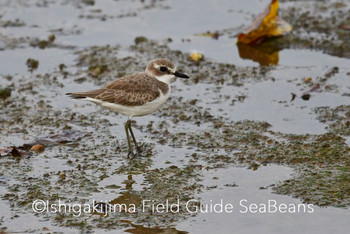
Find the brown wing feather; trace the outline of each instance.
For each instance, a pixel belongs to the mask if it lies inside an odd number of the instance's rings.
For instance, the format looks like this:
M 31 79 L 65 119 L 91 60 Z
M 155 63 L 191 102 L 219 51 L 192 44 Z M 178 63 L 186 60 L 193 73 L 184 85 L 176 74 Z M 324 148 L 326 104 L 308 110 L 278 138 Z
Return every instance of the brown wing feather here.
M 122 105 L 131 106 L 142 105 L 155 99 L 160 96 L 160 90 L 164 93 L 168 92 L 168 88 L 167 84 L 159 81 L 155 78 L 149 76 L 145 73 L 141 73 L 137 74 L 123 77 L 111 83 L 104 87 L 104 88 L 87 92 L 73 93 L 68 94 L 75 98 L 81 98 L 88 97 L 96 99 L 107 102 L 114 103 Z

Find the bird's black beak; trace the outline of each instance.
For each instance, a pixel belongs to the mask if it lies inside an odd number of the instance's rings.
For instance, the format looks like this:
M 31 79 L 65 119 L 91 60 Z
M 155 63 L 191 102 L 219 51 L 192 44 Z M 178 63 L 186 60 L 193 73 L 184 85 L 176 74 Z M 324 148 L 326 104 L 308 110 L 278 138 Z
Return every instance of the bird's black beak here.
M 187 74 L 179 73 L 177 70 L 174 74 L 175 76 L 180 78 L 184 78 L 188 79 L 190 77 L 186 75 Z

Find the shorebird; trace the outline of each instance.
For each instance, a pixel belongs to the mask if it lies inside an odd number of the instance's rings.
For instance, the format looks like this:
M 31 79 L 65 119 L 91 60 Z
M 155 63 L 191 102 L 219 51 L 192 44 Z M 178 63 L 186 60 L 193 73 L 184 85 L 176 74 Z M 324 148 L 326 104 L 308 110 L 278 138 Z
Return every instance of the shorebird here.
M 126 134 L 129 149 L 128 156 L 136 157 L 130 139 L 131 136 L 136 149 L 136 153 L 140 155 L 141 151 L 138 145 L 131 126 L 131 119 L 134 117 L 144 116 L 152 113 L 160 108 L 166 101 L 170 95 L 171 90 L 170 83 L 172 79 L 176 77 L 188 79 L 190 77 L 177 71 L 174 65 L 169 59 L 161 58 L 150 61 L 144 72 L 122 77 L 100 89 L 84 92 L 67 93 L 72 99 L 81 99 L 90 101 L 114 112 L 129 116 L 124 126 Z

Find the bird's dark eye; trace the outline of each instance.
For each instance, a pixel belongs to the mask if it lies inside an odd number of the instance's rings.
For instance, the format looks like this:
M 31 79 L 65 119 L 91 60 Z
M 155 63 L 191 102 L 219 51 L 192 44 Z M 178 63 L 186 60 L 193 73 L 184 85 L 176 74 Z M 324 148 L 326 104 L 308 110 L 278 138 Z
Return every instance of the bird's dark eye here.
M 160 67 L 160 71 L 165 72 L 167 71 L 167 68 L 165 67 Z

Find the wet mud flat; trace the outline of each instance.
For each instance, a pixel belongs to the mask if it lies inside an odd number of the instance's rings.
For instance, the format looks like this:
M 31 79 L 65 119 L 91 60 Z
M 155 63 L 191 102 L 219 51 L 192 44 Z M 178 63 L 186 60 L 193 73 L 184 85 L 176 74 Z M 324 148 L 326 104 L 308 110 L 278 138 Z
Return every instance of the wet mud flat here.
M 296 38 L 297 33 L 281 40 L 285 40 L 285 51 L 296 45 L 298 49 L 292 50 L 290 65 L 270 66 L 244 66 L 221 62 L 207 56 L 199 64 L 188 59 L 189 51 L 179 48 L 181 44 L 178 39 L 138 37 L 129 40 L 131 45 L 116 44 L 79 47 L 59 40 L 66 37 L 57 31 L 51 31 L 41 38 L 20 37 L 3 40 L 2 52 L 19 64 L 1 71 L 1 108 L 0 117 L 1 133 L 0 184 L 2 211 L 0 215 L 1 230 L 5 232 L 56 231 L 125 231 L 134 233 L 151 232 L 184 232 L 194 230 L 190 221 L 202 216 L 181 210 L 177 212 L 159 213 L 150 209 L 142 210 L 142 201 L 178 203 L 182 207 L 191 199 L 199 200 L 198 205 L 205 202 L 203 198 L 217 198 L 222 196 L 236 200 L 235 194 L 251 182 L 239 177 L 243 169 L 256 176 L 270 178 L 246 192 L 258 191 L 276 196 L 283 202 L 291 197 L 299 199 L 293 201 L 323 207 L 336 207 L 339 216 L 347 217 L 350 202 L 349 99 L 350 64 L 345 41 L 349 36 L 349 31 L 342 30 L 338 40 L 346 46 L 339 52 L 339 48 L 318 44 L 316 56 L 327 60 L 327 64 L 302 66 L 297 63 L 299 51 L 311 49 Z M 161 110 L 149 116 L 135 119 L 133 123 L 137 137 L 143 144 L 144 156 L 131 160 L 127 158 L 127 145 L 123 129 L 126 118 L 95 106 L 89 103 L 69 100 L 64 94 L 73 90 L 86 90 L 100 87 L 120 76 L 144 70 L 148 61 L 158 57 L 167 57 L 174 61 L 180 70 L 192 77 L 189 81 L 178 80 L 172 85 L 173 95 Z M 59 200 L 73 204 L 94 204 L 100 212 L 43 212 L 36 215 L 32 207 L 33 201 L 38 199 L 54 205 Z M 86 18 L 101 21 L 102 15 L 107 22 L 115 20 L 101 11 L 90 11 L 95 16 Z M 26 27 L 29 22 L 13 19 L 1 27 Z M 235 32 L 238 28 L 223 30 L 223 40 L 229 40 Z M 105 212 L 114 204 L 127 204 L 118 212 Z M 32 145 L 44 145 L 43 153 L 30 150 Z M 64 32 L 69 35 L 84 34 L 77 29 Z M 84 9 L 91 5 L 86 1 L 81 1 L 79 7 Z M 15 147 L 19 153 L 15 155 L 8 147 Z M 310 95 L 308 101 L 301 98 L 306 92 Z M 148 7 L 135 9 L 140 14 Z M 318 27 L 312 28 L 315 33 L 322 33 Z M 24 222 L 30 223 L 21 228 L 17 225 Z M 167 0 L 160 6 L 167 8 Z M 283 63 L 283 49 L 279 54 Z M 291 17 L 286 14 L 284 18 L 291 21 Z M 190 43 L 195 43 L 198 38 L 194 37 Z M 291 93 L 297 94 L 293 102 Z M 252 200 L 259 200 L 251 194 Z M 346 17 L 341 23 L 347 24 Z

